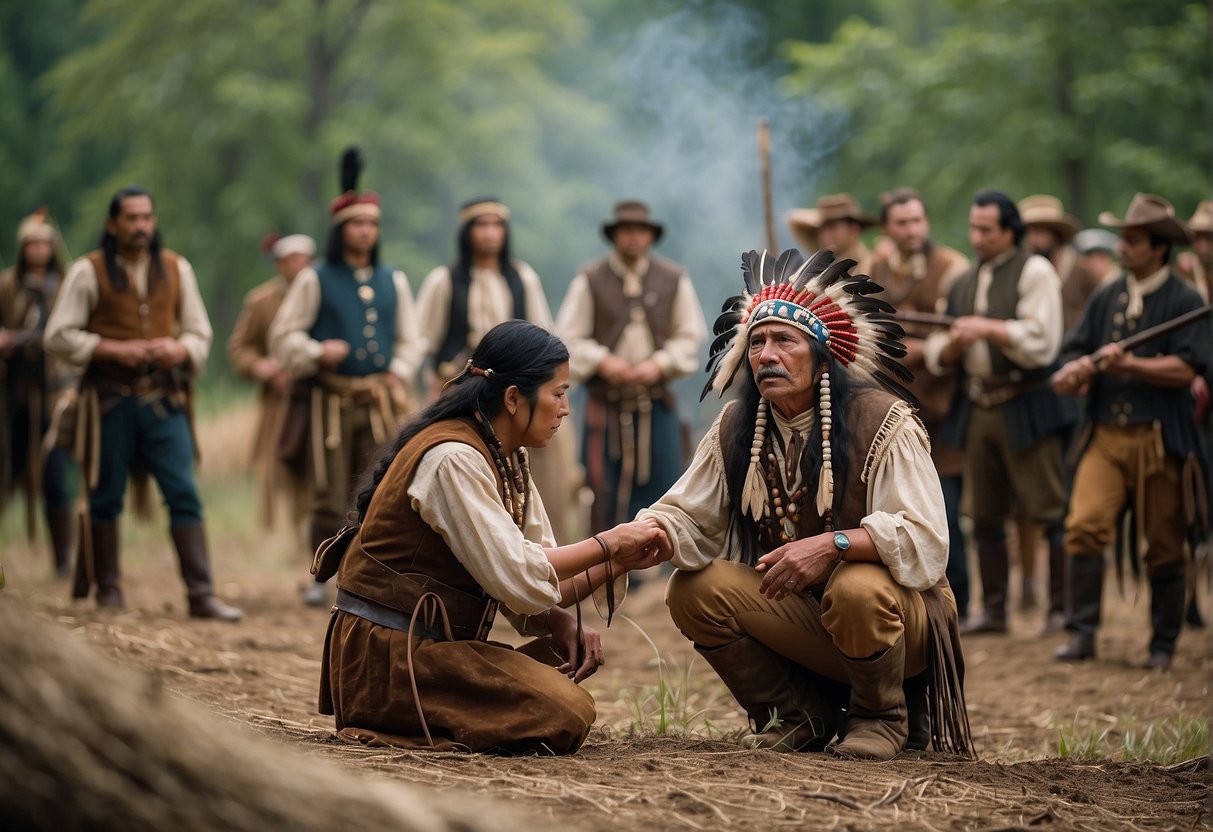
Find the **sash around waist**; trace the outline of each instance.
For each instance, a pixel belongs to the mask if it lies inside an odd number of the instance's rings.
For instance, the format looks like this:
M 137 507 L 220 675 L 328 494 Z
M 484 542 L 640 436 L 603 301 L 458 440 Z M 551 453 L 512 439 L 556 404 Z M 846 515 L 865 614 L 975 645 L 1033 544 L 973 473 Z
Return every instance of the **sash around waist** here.
M 392 614 L 386 617 L 398 622 L 403 617 L 403 627 L 383 622 L 352 609 L 346 610 L 381 625 L 404 631 L 408 631 L 408 622 L 422 597 L 432 592 L 441 598 L 448 615 L 455 640 L 483 640 L 487 638 L 497 611 L 497 602 L 487 595 L 475 595 L 448 585 L 425 574 L 397 572 L 357 547 L 357 568 L 338 575 L 338 591 L 368 602 Z M 425 622 L 427 626 L 438 623 L 427 618 Z

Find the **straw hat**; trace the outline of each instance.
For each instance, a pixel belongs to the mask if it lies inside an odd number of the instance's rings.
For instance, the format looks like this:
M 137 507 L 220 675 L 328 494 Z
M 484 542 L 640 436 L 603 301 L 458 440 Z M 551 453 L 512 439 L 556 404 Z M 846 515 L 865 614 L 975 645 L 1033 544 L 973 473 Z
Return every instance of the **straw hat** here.
M 1189 229 L 1193 232 L 1213 232 L 1213 200 L 1202 200 L 1198 205 L 1188 224 Z
M 1069 242 L 1080 231 L 1081 225 L 1077 218 L 1065 212 L 1062 202 L 1056 197 L 1049 195 L 1034 195 L 1023 198 L 1017 205 L 1025 226 L 1040 226 L 1048 228 L 1058 233 L 1064 242 Z

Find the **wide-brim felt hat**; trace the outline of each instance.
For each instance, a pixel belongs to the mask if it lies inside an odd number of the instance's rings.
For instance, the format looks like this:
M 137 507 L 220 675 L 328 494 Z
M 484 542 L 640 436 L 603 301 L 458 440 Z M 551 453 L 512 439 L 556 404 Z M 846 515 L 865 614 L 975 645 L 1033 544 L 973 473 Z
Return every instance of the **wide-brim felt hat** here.
M 1017 205 L 1023 222 L 1026 226 L 1042 226 L 1052 229 L 1060 235 L 1064 242 L 1071 241 L 1081 228 L 1081 224 L 1076 217 L 1065 212 L 1061 200 L 1051 195 L 1034 195 L 1023 198 Z
M 1202 200 L 1198 205 L 1194 213 L 1187 224 L 1189 229 L 1194 233 L 1198 232 L 1213 233 L 1213 200 Z
M 1175 216 L 1174 207 L 1165 199 L 1155 194 L 1139 193 L 1133 197 L 1128 210 L 1122 219 L 1107 211 L 1101 212 L 1098 219 L 1101 224 L 1115 228 L 1139 228 L 1158 234 L 1178 243 L 1187 244 L 1191 242 L 1192 236 L 1187 226 Z
M 819 197 L 816 207 L 820 217 L 820 226 L 835 220 L 850 220 L 858 223 L 864 227 L 870 227 L 878 225 L 878 220 L 873 216 L 863 211 L 855 197 L 848 193 L 840 193 Z
M 787 222 L 790 229 L 799 242 L 810 251 L 816 251 L 819 247 L 818 232 L 822 224 L 820 211 L 815 208 L 801 208 L 792 210 L 788 215 Z
M 652 219 L 649 207 L 646 203 L 636 200 L 625 200 L 619 202 L 615 205 L 613 218 L 603 223 L 601 231 L 606 239 L 613 242 L 613 235 L 618 228 L 625 225 L 643 226 L 649 228 L 654 234 L 654 245 L 664 234 L 664 225 Z

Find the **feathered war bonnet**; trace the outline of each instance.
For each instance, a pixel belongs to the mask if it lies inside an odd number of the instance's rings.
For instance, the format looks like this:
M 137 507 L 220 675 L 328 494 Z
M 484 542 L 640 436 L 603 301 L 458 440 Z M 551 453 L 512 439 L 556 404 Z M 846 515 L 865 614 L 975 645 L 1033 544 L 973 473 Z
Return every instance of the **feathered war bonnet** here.
M 775 259 L 766 252 L 751 251 L 742 255 L 743 292 L 726 300 L 713 329 L 714 337 L 707 365 L 709 377 L 700 398 L 715 390 L 721 397 L 730 386 L 747 355 L 750 330 L 764 323 L 784 323 L 797 328 L 826 349 L 838 365 L 858 380 L 877 384 L 912 403 L 916 400 L 900 383 L 912 381 L 913 375 L 898 361 L 906 355 L 903 330 L 891 317 L 895 307 L 873 296 L 884 289 L 865 275 L 849 274 L 856 261 L 847 258 L 836 262 L 832 251 L 822 250 L 806 261 L 792 248 Z M 816 498 L 816 509 L 831 528 L 834 489 L 831 447 L 832 408 L 828 370 L 821 373 L 818 409 L 822 435 L 822 463 Z M 758 408 L 750 462 L 742 492 L 740 510 L 760 522 L 768 509 L 761 462 L 769 404 L 764 398 Z M 791 519 L 781 518 L 786 527 Z
M 378 219 L 380 215 L 380 200 L 375 192 L 358 192 L 358 183 L 363 167 L 363 160 L 360 150 L 354 146 L 349 146 L 342 154 L 339 165 L 339 186 L 342 194 L 330 202 L 331 225 L 335 226 L 357 216 L 362 216 Z

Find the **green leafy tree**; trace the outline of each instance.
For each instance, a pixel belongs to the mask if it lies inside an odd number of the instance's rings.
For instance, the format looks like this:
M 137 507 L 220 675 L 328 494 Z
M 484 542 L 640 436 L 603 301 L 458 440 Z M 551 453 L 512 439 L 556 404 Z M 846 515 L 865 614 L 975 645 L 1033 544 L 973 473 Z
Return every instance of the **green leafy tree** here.
M 998 187 L 1017 197 L 1040 192 L 1059 195 L 1071 211 L 1090 224 L 1101 208 L 1122 211 L 1135 191 L 1161 192 L 1185 212 L 1209 192 L 1210 61 L 1208 7 L 1178 0 L 1144 3 L 1115 0 L 1097 4 L 1068 0 L 953 0 L 954 23 L 919 44 L 896 29 L 855 18 L 846 21 L 829 44 L 787 43 L 784 56 L 796 68 L 783 81 L 789 94 L 813 96 L 826 103 L 836 119 L 830 139 L 836 146 L 831 187 L 852 191 L 873 206 L 879 193 L 902 183 L 919 187 L 935 209 L 936 225 L 953 239 L 962 239 L 968 199 L 979 187 Z
M 545 155 L 591 152 L 593 130 L 608 118 L 605 111 L 554 81 L 541 64 L 552 43 L 580 38 L 579 19 L 560 4 L 528 0 L 507 5 L 481 0 L 455 4 L 432 0 L 404 3 L 369 0 L 246 3 L 233 0 L 199 0 L 184 4 L 155 0 L 89 0 L 83 20 L 104 34 L 59 62 L 46 78 L 67 144 L 96 141 L 122 159 L 77 197 L 82 210 L 71 230 L 79 240 L 95 236 L 108 195 L 127 181 L 139 181 L 155 193 L 167 243 L 195 262 L 219 338 L 231 327 L 243 292 L 268 274 L 258 257 L 258 241 L 267 230 L 306 231 L 322 237 L 327 225 L 325 206 L 337 189 L 337 154 L 349 142 L 362 145 L 368 165 L 363 184 L 383 197 L 385 258 L 404 266 L 416 281 L 431 265 L 451 257 L 455 204 L 473 194 L 510 185 L 507 200 L 529 188 L 543 189 L 542 210 L 522 221 L 523 230 L 554 220 L 578 194 L 549 175 Z

